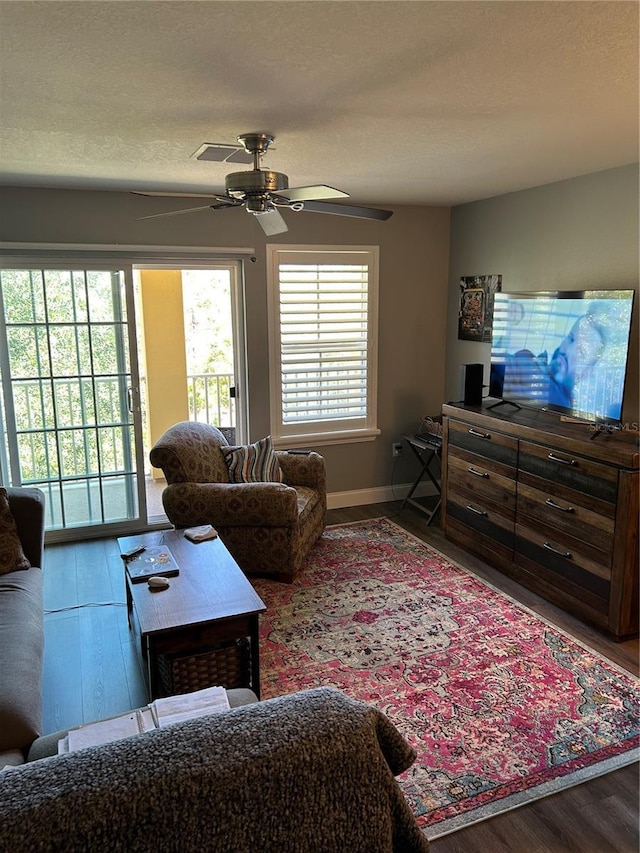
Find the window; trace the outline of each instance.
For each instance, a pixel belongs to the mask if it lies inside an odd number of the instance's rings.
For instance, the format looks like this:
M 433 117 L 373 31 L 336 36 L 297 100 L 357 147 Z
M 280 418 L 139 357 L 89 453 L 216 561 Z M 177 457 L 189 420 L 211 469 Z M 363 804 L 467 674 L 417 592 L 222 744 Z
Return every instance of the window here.
M 285 443 L 289 446 L 371 440 L 379 433 L 376 424 L 378 268 L 378 247 L 314 247 L 269 245 L 267 249 L 270 335 L 271 431 L 275 443 Z

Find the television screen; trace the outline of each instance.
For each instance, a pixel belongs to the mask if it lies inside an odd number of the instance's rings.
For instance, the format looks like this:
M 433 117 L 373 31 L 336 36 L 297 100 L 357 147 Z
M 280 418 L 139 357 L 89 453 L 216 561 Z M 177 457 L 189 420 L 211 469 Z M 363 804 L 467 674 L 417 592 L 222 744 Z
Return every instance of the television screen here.
M 524 406 L 555 411 L 586 420 L 621 421 L 634 290 L 598 290 L 549 293 L 495 293 L 489 396 Z

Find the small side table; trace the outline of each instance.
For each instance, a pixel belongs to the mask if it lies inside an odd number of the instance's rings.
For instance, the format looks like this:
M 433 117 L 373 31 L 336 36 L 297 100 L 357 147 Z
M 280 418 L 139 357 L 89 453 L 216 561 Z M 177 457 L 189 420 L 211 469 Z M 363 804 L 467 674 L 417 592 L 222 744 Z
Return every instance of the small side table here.
M 416 457 L 420 465 L 420 470 L 415 480 L 403 502 L 400 511 L 409 503 L 427 516 L 427 525 L 431 524 L 441 505 L 441 488 L 439 480 L 436 476 L 439 472 L 442 447 L 442 438 L 429 433 L 412 435 L 404 435 L 403 439 Z M 434 509 L 429 509 L 413 498 L 415 492 L 419 484 L 427 477 L 437 489 L 438 499 Z M 437 469 L 435 474 L 433 468 Z

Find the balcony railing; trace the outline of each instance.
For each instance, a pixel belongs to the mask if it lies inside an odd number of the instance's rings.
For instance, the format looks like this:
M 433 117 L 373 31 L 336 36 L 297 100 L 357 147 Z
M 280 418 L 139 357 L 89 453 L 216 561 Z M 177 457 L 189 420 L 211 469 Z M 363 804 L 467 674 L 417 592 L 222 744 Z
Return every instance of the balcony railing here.
M 234 381 L 233 374 L 222 374 L 204 373 L 188 375 L 187 379 L 189 408 L 189 419 L 211 424 L 223 429 L 236 429 L 236 416 L 235 399 L 233 395 Z
M 48 455 L 50 448 L 42 439 L 44 414 L 38 408 L 28 404 L 33 383 L 17 381 L 13 384 L 14 394 L 20 405 L 19 432 L 21 476 L 23 483 L 35 482 L 42 483 L 58 479 L 56 459 Z M 187 377 L 189 419 L 214 425 L 223 431 L 230 443 L 235 442 L 236 408 L 232 390 L 234 383 L 233 374 L 192 374 Z M 89 447 L 82 441 L 85 426 L 95 425 L 93 420 L 88 424 L 84 423 L 86 414 L 80 407 L 72 404 L 73 393 L 77 391 L 77 380 L 56 380 L 57 404 L 67 401 L 64 426 L 59 428 L 69 442 L 73 438 L 73 447 L 67 447 L 64 456 L 65 478 L 87 477 L 87 472 L 97 473 L 99 467 L 95 448 Z M 101 394 L 102 467 L 114 470 L 122 468 L 123 459 L 110 459 L 105 443 L 114 448 L 119 447 L 120 434 L 114 425 L 122 421 L 121 400 L 113 395 L 109 398 L 110 383 L 106 383 L 107 392 Z M 146 385 L 143 380 L 141 387 L 143 411 L 146 405 Z M 110 445 L 107 439 L 110 424 L 113 428 Z M 96 388 L 102 388 L 101 381 L 96 379 Z M 75 432 L 80 437 L 78 441 L 72 436 Z M 52 427 L 47 425 L 46 432 L 52 432 Z

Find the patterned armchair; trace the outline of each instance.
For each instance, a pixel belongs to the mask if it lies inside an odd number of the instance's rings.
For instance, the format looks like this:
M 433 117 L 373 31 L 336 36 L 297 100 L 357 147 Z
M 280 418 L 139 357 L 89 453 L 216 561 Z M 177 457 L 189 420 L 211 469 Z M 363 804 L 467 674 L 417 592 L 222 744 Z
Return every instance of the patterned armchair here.
M 276 451 L 285 482 L 264 482 L 232 483 L 221 447 L 229 444 L 222 433 L 211 425 L 194 422 L 181 422 L 169 428 L 156 442 L 150 453 L 151 464 L 163 470 L 167 483 L 162 498 L 167 517 L 178 529 L 211 523 L 244 572 L 275 575 L 281 580 L 291 583 L 303 560 L 322 533 L 326 519 L 326 487 L 324 459 L 314 451 L 306 455 Z

